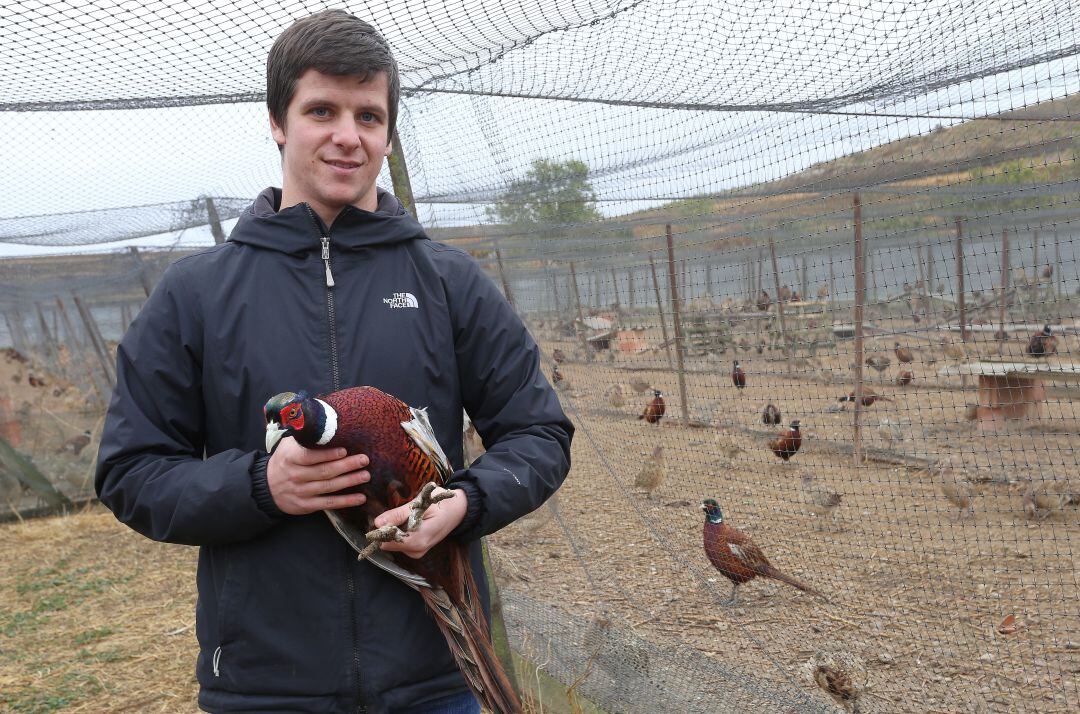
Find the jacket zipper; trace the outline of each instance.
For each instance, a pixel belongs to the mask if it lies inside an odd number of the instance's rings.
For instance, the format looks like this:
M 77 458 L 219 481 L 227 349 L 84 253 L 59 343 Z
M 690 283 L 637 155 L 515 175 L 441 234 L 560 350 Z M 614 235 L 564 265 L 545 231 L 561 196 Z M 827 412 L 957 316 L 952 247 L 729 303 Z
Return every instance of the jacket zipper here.
M 320 237 L 321 245 L 321 256 L 325 269 L 326 302 L 327 308 L 331 380 L 331 392 L 341 389 L 336 331 L 336 319 L 333 289 L 335 285 L 330 262 L 330 239 L 328 234 L 324 234 L 320 223 L 310 206 L 304 204 Z M 353 664 L 357 689 L 358 713 L 366 712 L 366 708 L 362 701 L 362 686 L 359 651 L 357 637 L 356 592 L 353 569 L 355 561 L 351 549 L 347 549 L 349 561 L 346 565 L 346 581 L 350 615 Z
M 339 363 L 336 336 L 336 321 L 333 289 L 336 284 L 332 275 L 330 259 L 330 239 L 328 235 L 323 233 L 321 225 L 310 206 L 304 204 L 320 237 L 321 243 L 321 259 L 324 263 L 325 271 L 326 300 L 328 320 L 329 350 L 331 382 L 331 392 L 341 389 L 340 382 Z

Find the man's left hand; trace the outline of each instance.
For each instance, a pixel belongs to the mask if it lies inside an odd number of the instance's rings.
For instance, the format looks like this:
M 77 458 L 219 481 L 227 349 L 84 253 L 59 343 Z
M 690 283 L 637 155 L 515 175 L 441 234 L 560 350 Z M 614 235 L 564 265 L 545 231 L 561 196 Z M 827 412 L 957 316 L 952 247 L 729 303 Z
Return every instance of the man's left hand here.
M 403 542 L 386 542 L 381 544 L 381 550 L 399 552 L 416 559 L 423 557 L 429 550 L 439 543 L 463 521 L 467 510 L 467 496 L 462 489 L 453 489 L 453 497 L 433 504 L 425 511 L 421 525 L 417 530 L 407 535 Z M 407 504 L 381 513 L 374 521 L 375 528 L 391 525 L 402 527 L 406 524 L 410 514 L 410 506 Z M 438 487 L 433 490 L 433 495 L 446 492 L 444 488 Z

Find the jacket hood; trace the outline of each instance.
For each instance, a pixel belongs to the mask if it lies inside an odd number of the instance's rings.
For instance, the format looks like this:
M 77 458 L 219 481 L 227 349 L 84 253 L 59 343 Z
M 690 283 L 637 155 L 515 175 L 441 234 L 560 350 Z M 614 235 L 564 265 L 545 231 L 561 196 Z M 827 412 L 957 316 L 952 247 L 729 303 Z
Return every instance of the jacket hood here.
M 328 235 L 335 249 L 358 249 L 427 238 L 421 225 L 407 212 L 397 198 L 383 189 L 377 189 L 377 207 L 374 213 L 349 205 L 342 210 L 328 230 L 318 216 L 304 202 L 279 211 L 282 194 L 281 188 L 270 187 L 263 190 L 240 217 L 228 240 L 295 255 L 302 255 L 320 247 L 322 233 Z

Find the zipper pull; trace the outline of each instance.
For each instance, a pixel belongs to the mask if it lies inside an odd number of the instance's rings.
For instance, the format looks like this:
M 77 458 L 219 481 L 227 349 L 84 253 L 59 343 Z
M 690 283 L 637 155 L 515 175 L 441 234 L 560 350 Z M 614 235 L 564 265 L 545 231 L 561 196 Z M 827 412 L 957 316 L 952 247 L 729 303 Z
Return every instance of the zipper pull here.
M 321 257 L 325 265 L 325 269 L 326 287 L 334 287 L 335 284 L 330 267 L 329 256 L 330 245 L 328 237 L 322 236 L 322 248 Z

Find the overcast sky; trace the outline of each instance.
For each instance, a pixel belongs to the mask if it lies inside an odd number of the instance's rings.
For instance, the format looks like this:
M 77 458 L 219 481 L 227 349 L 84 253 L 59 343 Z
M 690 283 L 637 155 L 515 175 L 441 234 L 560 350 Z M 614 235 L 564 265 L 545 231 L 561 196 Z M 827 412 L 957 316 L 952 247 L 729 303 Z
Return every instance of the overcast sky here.
M 712 2 L 669 0 L 662 2 L 565 2 L 509 5 L 491 0 L 348 4 L 351 10 L 374 21 L 395 47 L 405 86 L 525 96 L 599 98 L 640 103 L 750 105 L 743 111 L 721 112 L 459 94 L 416 94 L 403 100 L 402 127 L 416 194 L 440 201 L 419 207 L 428 225 L 457 225 L 484 221 L 483 203 L 525 172 L 533 158 L 580 158 L 590 165 L 603 212 L 611 216 L 663 201 L 775 179 L 815 163 L 960 120 L 952 119 L 843 116 L 772 111 L 776 102 L 831 102 L 831 108 L 932 116 L 982 116 L 1072 94 L 1080 88 L 1076 55 L 933 88 L 940 76 L 980 71 L 1078 45 L 1069 2 L 985 0 L 960 6 L 943 0 L 909 3 Z M 117 110 L 0 112 L 0 220 L 22 216 L 182 201 L 202 195 L 247 198 L 280 180 L 278 153 L 268 134 L 264 104 L 243 103 Z M 4 0 L 0 31 L 0 99 L 8 109 L 26 109 L 31 103 L 256 93 L 263 89 L 264 54 L 291 17 L 307 14 L 301 3 L 258 10 L 201 3 L 50 3 L 37 10 Z M 5 244 L 0 235 L 0 256 L 39 251 L 36 247 Z M 190 229 L 180 241 L 210 243 L 207 230 Z M 175 243 L 176 234 L 152 241 Z

